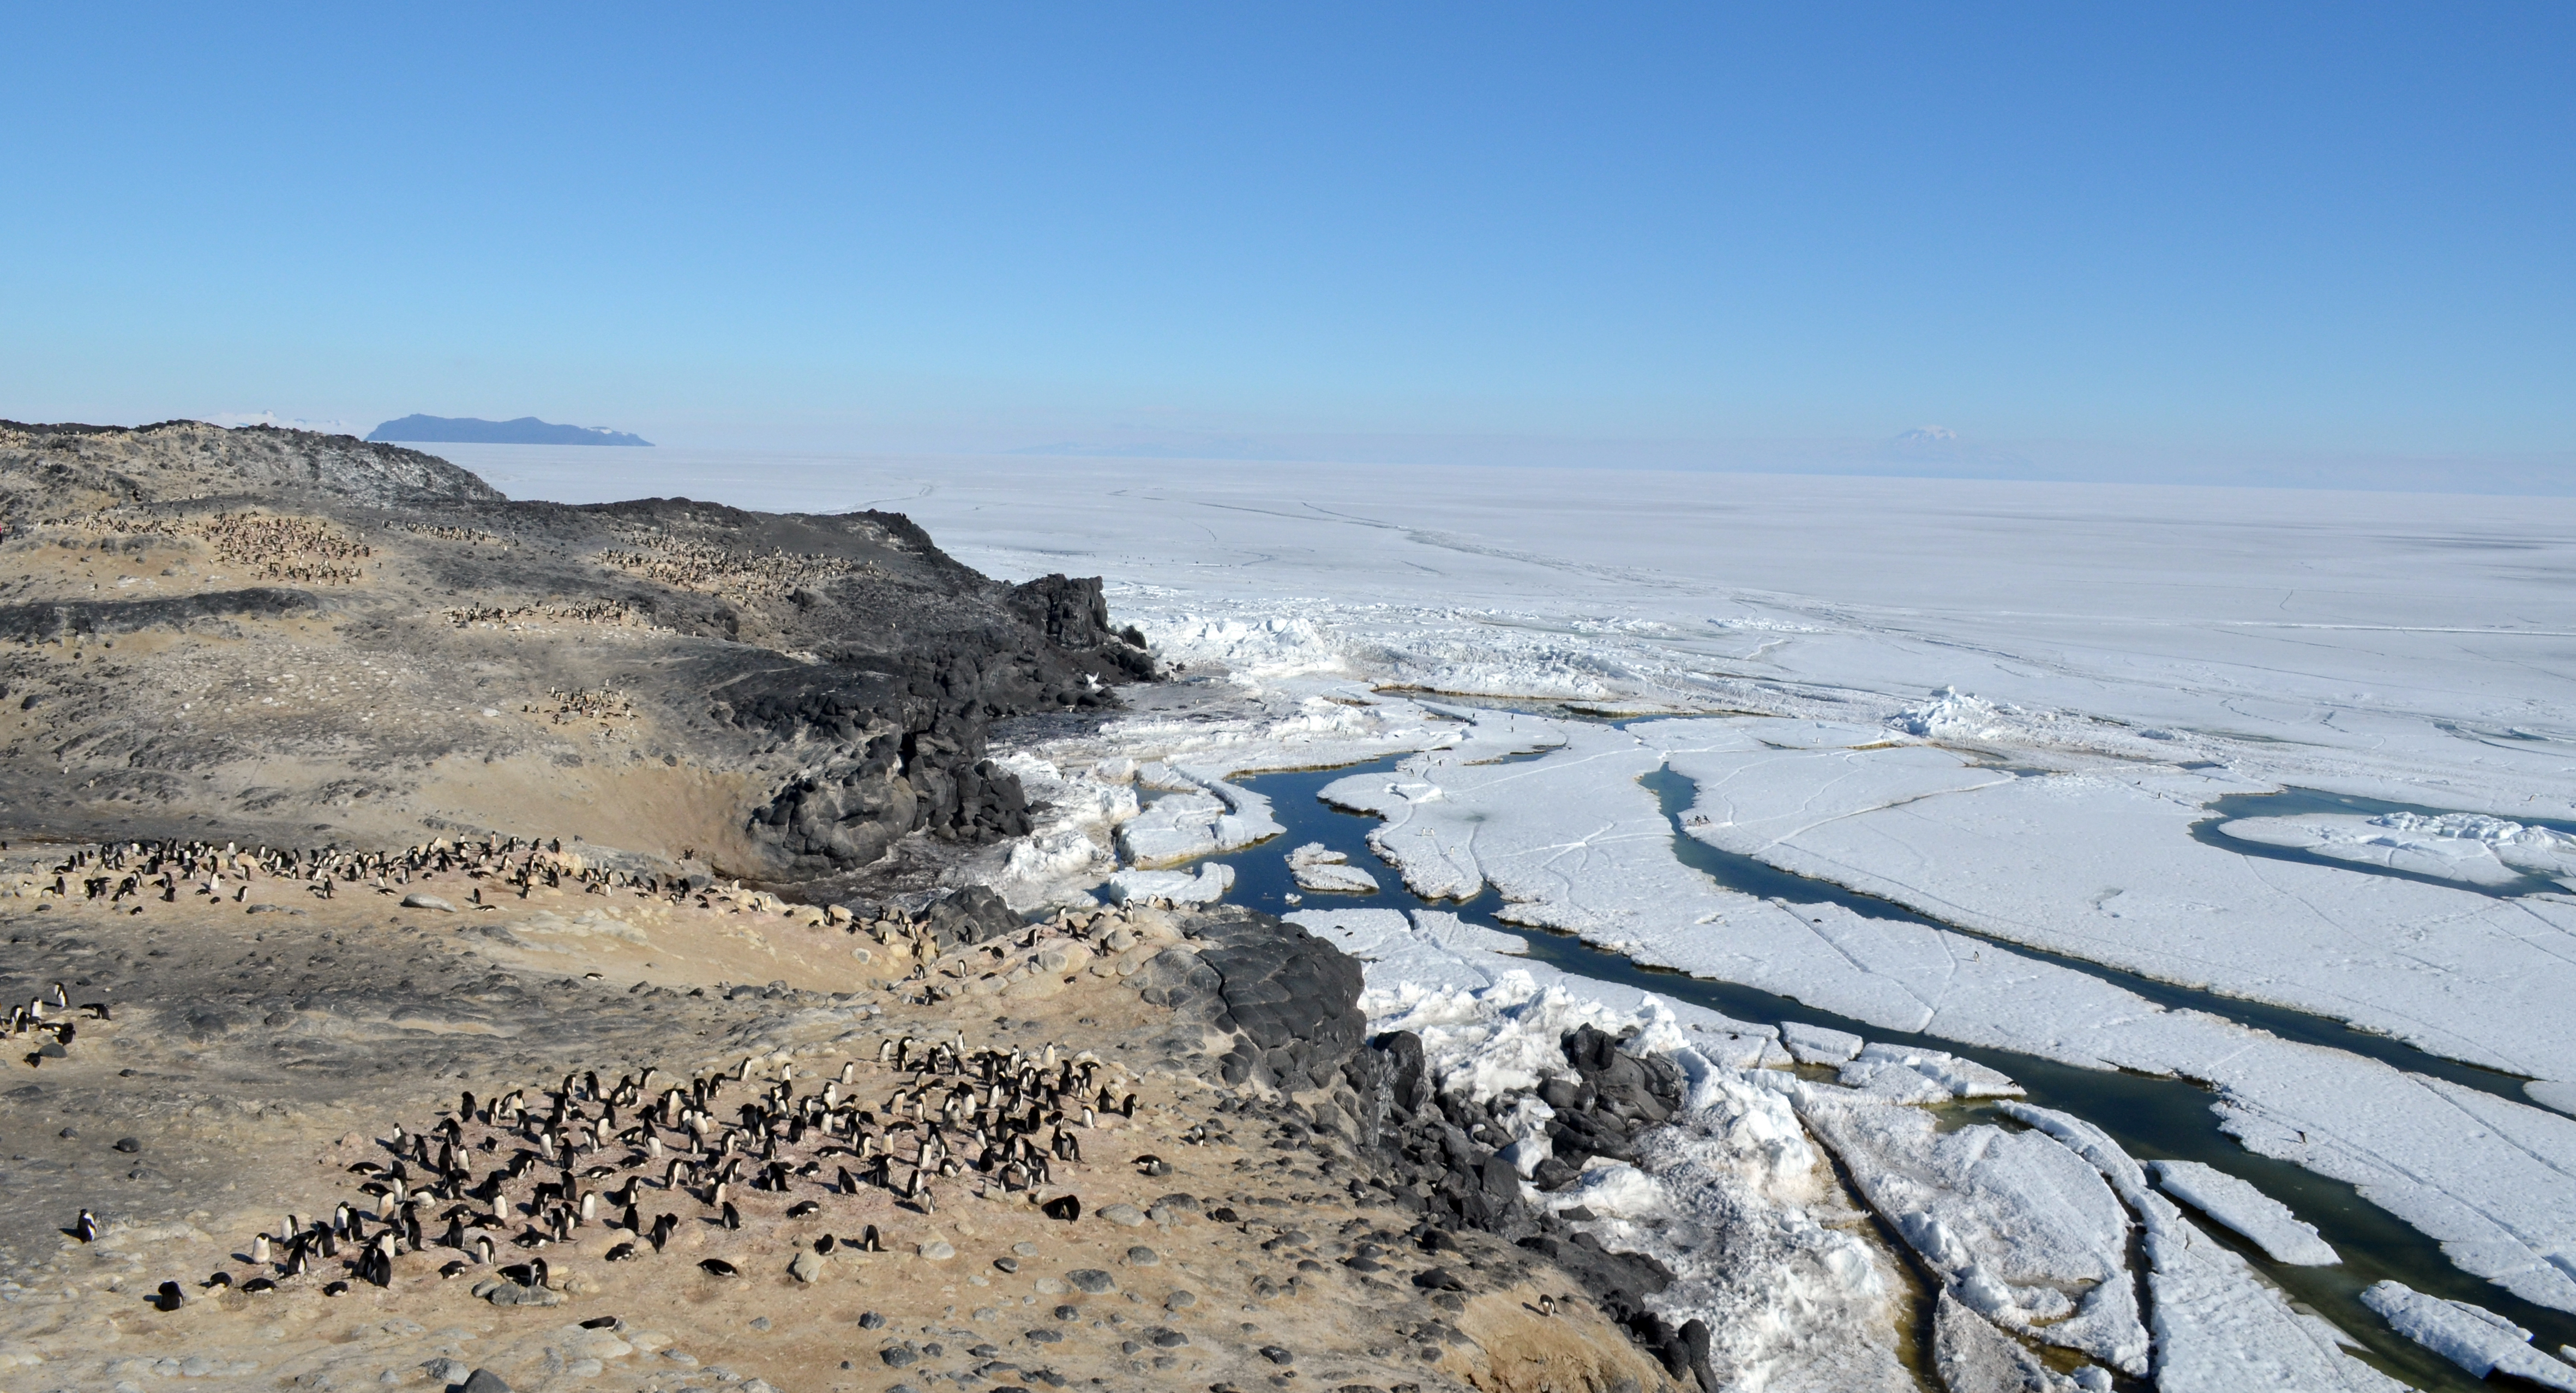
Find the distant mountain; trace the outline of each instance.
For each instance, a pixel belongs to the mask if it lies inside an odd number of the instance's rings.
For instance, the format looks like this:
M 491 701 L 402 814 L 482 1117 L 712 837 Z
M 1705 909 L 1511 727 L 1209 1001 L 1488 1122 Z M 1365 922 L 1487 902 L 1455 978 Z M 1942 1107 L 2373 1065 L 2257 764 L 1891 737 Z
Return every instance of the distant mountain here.
M 444 418 L 418 414 L 383 423 L 365 438 L 374 442 L 473 443 L 626 446 L 649 447 L 653 443 L 634 435 L 601 428 L 548 423 L 531 416 L 500 422 L 469 418 Z

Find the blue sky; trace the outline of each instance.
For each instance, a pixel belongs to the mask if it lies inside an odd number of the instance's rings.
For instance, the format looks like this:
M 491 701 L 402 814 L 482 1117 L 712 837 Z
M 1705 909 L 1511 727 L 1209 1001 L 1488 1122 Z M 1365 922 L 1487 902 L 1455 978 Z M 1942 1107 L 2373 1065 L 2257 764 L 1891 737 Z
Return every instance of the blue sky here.
M 2446 468 L 2576 469 L 2576 6 L 2554 5 L 1505 6 L 463 7 L 21 7 L 0 114 L 11 192 L 0 235 L 0 416 L 121 420 L 259 412 L 368 425 L 412 411 L 604 424 L 680 444 L 864 449 L 1098 449 L 1725 463 L 1846 460 L 1909 427 L 1940 423 L 1965 441 L 1939 458 L 2123 472 L 2202 462 L 2430 457 Z

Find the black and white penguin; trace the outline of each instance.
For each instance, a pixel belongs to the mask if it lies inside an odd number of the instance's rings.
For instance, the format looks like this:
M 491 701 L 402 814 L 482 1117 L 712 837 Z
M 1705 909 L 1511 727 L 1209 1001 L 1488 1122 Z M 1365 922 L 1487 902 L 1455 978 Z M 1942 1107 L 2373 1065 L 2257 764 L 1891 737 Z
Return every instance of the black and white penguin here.
M 91 1210 L 85 1208 L 80 1210 L 76 1222 L 75 1231 L 79 1241 L 86 1243 L 93 1242 L 98 1238 L 100 1231 L 99 1221 Z

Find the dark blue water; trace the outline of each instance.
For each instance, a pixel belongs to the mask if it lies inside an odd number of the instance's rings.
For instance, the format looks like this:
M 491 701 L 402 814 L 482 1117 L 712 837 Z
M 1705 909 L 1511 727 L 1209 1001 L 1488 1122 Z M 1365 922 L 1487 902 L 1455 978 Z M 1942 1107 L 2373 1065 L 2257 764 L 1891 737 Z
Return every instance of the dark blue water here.
M 2479 1304 L 2535 1331 L 2543 1348 L 2576 1343 L 2576 1316 L 2532 1305 L 2452 1267 L 2432 1241 L 2360 1197 L 2352 1187 L 2246 1151 L 2219 1131 L 2209 1092 L 2184 1080 L 2073 1067 L 2037 1057 L 1877 1027 L 1753 988 L 1645 967 L 1567 935 L 1499 923 L 1500 898 L 1489 885 L 1471 900 L 1431 902 L 1416 897 L 1366 843 L 1373 819 L 1334 810 L 1317 796 L 1328 783 L 1355 774 L 1392 771 L 1398 757 L 1347 767 L 1250 776 L 1235 781 L 1269 798 L 1285 835 L 1218 858 L 1236 872 L 1230 901 L 1268 912 L 1355 907 L 1443 911 L 1528 942 L 1530 957 L 1569 974 L 1646 990 L 1750 1022 L 1805 1022 L 1891 1043 L 1946 1050 L 2004 1072 L 2026 1090 L 2029 1102 L 2085 1118 L 2139 1158 L 2199 1161 L 2251 1182 L 2313 1224 L 2345 1260 L 2339 1267 L 2284 1267 L 2213 1223 L 2202 1225 L 2295 1299 L 2317 1310 L 2365 1345 L 2374 1364 L 2429 1393 L 2474 1393 L 2489 1386 L 2392 1332 L 2356 1298 L 2362 1289 L 2387 1277 L 2422 1291 Z M 1723 885 L 1798 903 L 1837 903 L 1879 917 L 1919 918 L 1895 905 L 1719 852 L 1682 834 L 1677 818 L 1692 800 L 1689 782 L 1667 772 L 1647 779 L 1674 825 L 1676 854 Z M 2359 1052 L 2393 1050 L 2418 1072 L 2467 1069 L 2400 1044 L 2299 1014 L 2189 991 L 2063 960 L 2166 1003 L 2214 1012 L 2269 1030 L 2276 1018 L 2289 1035 Z M 1377 877 L 1381 890 L 1366 897 L 1298 892 L 1285 864 L 1288 850 L 1319 841 Z M 2511 1081 L 2471 1070 L 2484 1078 L 2474 1085 L 2501 1092 Z M 1994 1120 L 1990 1105 L 1964 1105 L 1962 1116 Z

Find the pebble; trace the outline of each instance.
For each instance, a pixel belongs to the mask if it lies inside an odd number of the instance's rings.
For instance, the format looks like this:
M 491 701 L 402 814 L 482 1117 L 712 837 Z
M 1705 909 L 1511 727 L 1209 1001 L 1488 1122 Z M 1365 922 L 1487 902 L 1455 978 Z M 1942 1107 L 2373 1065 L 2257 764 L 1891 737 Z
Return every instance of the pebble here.
M 886 1318 L 881 1313 L 870 1311 L 861 1315 L 857 1322 L 860 1328 L 870 1330 L 883 1328 L 886 1323 Z
M 1276 1365 L 1285 1366 L 1293 1363 L 1295 1355 L 1289 1349 L 1274 1345 L 1268 1345 L 1260 1348 L 1259 1353 L 1266 1359 Z
M 1157 1347 L 1166 1349 L 1187 1346 L 1190 1342 L 1188 1336 L 1182 1332 L 1165 1327 L 1153 1327 L 1146 1332 L 1148 1340 Z
M 467 1377 L 461 1393 L 511 1393 L 509 1385 L 496 1374 L 485 1368 L 477 1368 Z
M 1194 1293 L 1186 1289 L 1175 1289 L 1167 1295 L 1163 1304 L 1166 1310 L 1177 1311 L 1196 1305 L 1198 1299 Z
M 404 896 L 400 902 L 401 907 L 406 908 L 454 912 L 454 906 L 449 902 L 439 897 L 415 892 Z
M 820 1279 L 826 1268 L 825 1260 L 809 1250 L 803 1250 L 789 1263 L 789 1272 L 800 1283 L 812 1283 Z M 760 1325 L 765 1328 L 767 1318 L 763 1318 Z
M 1097 1211 L 1098 1216 L 1123 1226 L 1132 1227 L 1141 1226 L 1148 1222 L 1146 1214 L 1135 1206 L 1123 1203 L 1107 1205 Z
M 1004 1257 L 995 1260 L 993 1265 L 999 1270 L 1007 1274 L 1016 1273 L 1019 1269 L 1019 1264 L 1016 1258 L 1010 1257 Z
M 919 1254 L 923 1259 L 933 1261 L 943 1261 L 953 1258 L 956 1254 L 955 1247 L 944 1240 L 934 1240 L 919 1246 Z
M 919 1355 L 910 1349 L 898 1345 L 887 1347 L 879 1353 L 883 1363 L 890 1367 L 899 1368 L 906 1367 L 918 1361 Z
M 138 1153 L 141 1149 L 141 1144 L 138 1139 L 131 1137 L 118 1139 L 113 1145 L 114 1149 L 121 1153 L 131 1154 Z
M 1130 1247 L 1126 1252 L 1126 1260 L 1130 1266 L 1149 1266 L 1160 1265 L 1160 1255 L 1152 1248 L 1140 1245 Z
M 429 1380 L 442 1388 L 463 1382 L 470 1376 L 472 1369 L 462 1362 L 451 1358 L 439 1357 L 425 1362 L 420 1367 Z
M 1115 1289 L 1114 1281 L 1108 1272 L 1098 1269 L 1077 1269 L 1067 1273 L 1065 1280 L 1078 1290 L 1091 1294 L 1102 1294 Z

